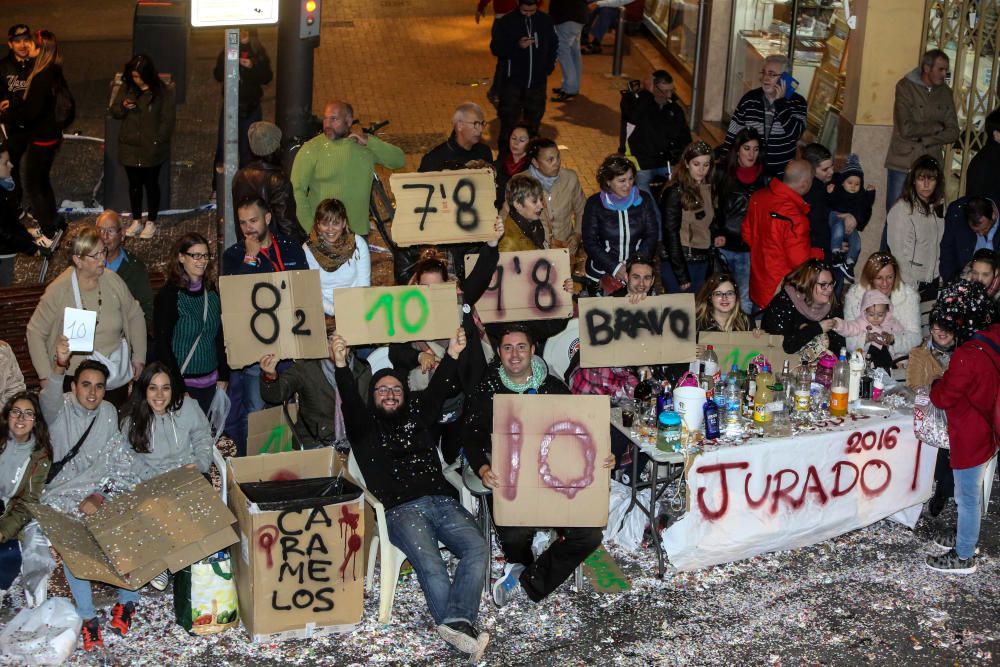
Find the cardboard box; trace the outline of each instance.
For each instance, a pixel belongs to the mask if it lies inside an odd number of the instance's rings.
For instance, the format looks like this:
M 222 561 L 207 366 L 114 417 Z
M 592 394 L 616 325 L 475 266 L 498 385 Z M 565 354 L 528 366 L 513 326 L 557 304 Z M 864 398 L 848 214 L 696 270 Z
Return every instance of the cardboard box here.
M 501 252 L 497 268 L 491 281 L 490 286 L 476 304 L 476 311 L 484 323 L 570 318 L 573 313 L 572 295 L 563 289 L 563 281 L 572 277 L 568 249 L 561 249 L 508 252 Z M 466 276 L 473 268 L 480 255 L 465 255 Z
M 396 205 L 390 233 L 394 242 L 402 246 L 482 242 L 497 237 L 493 227 L 498 213 L 494 204 L 496 192 L 495 178 L 491 168 L 428 172 L 394 173 L 390 175 L 389 183 Z M 341 305 L 337 302 L 338 313 Z
M 272 454 L 291 451 L 296 448 L 293 427 L 286 417 L 282 405 L 253 412 L 248 414 L 247 452 L 251 455 Z M 287 405 L 289 415 L 293 421 L 297 419 L 297 404 L 291 403 Z
M 311 450 L 228 459 L 228 501 L 238 521 L 240 547 L 233 549 L 233 562 L 242 620 L 253 641 L 273 641 L 350 631 L 360 622 L 363 610 L 364 557 L 361 553 L 365 532 L 363 495 L 352 501 L 306 509 L 265 511 L 249 500 L 240 488 L 240 483 L 273 480 L 293 480 L 337 475 L 340 471 L 339 461 L 332 447 Z
M 799 355 L 785 353 L 783 349 L 783 336 L 765 334 L 755 338 L 751 332 L 732 332 L 728 333 L 708 332 L 700 332 L 698 338 L 698 346 L 702 347 L 711 344 L 718 358 L 721 372 L 728 373 L 734 363 L 741 370 L 745 371 L 750 361 L 755 357 L 762 354 L 769 360 L 773 372 L 780 373 L 784 360 L 789 360 L 793 368 L 801 363 Z
M 454 336 L 459 326 L 459 308 L 455 281 L 427 286 L 402 286 L 339 288 L 333 291 L 337 314 L 337 332 L 352 346 L 356 345 L 448 339 Z
M 579 299 L 579 306 L 581 367 L 590 368 L 689 362 L 696 357 L 696 336 L 694 294 L 669 294 L 649 297 L 635 304 L 630 304 L 627 297 L 604 297 Z
M 273 353 L 280 359 L 326 358 L 329 354 L 319 272 L 314 270 L 301 270 L 261 274 L 220 277 L 219 285 L 222 308 L 222 319 L 228 363 L 231 368 L 238 369 L 258 362 L 264 354 Z
M 238 538 L 231 525 L 237 520 L 222 502 L 218 494 L 197 469 L 182 467 L 138 484 L 134 490 L 101 504 L 96 514 L 79 519 L 42 504 L 28 505 L 29 509 L 74 575 L 81 579 L 100 581 L 134 591 L 165 570 L 175 572 L 236 542 Z
M 603 467 L 610 450 L 610 400 L 608 396 L 550 395 L 499 395 L 494 397 L 492 448 L 492 468 L 500 479 L 500 485 L 494 492 L 494 520 L 502 526 L 559 527 L 605 527 L 608 519 L 610 470 Z

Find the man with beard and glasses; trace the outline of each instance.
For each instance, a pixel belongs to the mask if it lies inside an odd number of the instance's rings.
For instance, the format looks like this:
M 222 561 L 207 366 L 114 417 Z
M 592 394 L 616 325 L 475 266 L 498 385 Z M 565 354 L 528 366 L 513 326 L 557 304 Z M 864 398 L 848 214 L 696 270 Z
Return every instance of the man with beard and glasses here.
M 457 491 L 443 476 L 436 438 L 432 434 L 445 398 L 457 390 L 458 358 L 467 345 L 466 331 L 460 327 L 448 344 L 447 351 L 422 396 L 410 399 L 406 374 L 393 369 L 382 369 L 372 377 L 367 406 L 361 399 L 353 371 L 349 368 L 347 340 L 337 334 L 332 337 L 331 347 L 347 436 L 368 489 L 384 505 L 388 534 L 392 544 L 402 550 L 413 567 L 442 640 L 470 656 L 471 665 L 480 661 L 490 635 L 476 630 L 475 626 L 490 551 L 472 516 L 459 504 Z M 460 560 L 451 579 L 446 562 L 440 557 L 439 542 Z
M 222 262 L 222 275 L 244 275 L 309 269 L 302 246 L 296 241 L 282 234 L 273 223 L 272 215 L 264 201 L 254 197 L 236 203 L 238 241 L 224 251 Z M 225 430 L 233 438 L 240 456 L 246 455 L 247 417 L 249 412 L 261 410 L 266 407 L 260 392 L 261 365 L 255 363 L 232 373 L 230 377 L 229 394 L 232 404 Z

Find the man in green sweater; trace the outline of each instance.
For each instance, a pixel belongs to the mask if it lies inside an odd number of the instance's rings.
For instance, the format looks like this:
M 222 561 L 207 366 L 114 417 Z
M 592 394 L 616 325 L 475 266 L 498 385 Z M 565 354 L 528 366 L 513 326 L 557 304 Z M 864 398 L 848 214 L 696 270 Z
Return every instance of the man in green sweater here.
M 295 158 L 291 174 L 298 220 L 307 233 L 312 230 L 316 207 L 323 199 L 334 198 L 343 202 L 347 210 L 350 228 L 357 234 L 367 237 L 369 230 L 369 205 L 374 165 L 379 164 L 390 169 L 398 169 L 405 165 L 405 155 L 401 149 L 385 142 L 373 135 L 369 136 L 361 132 L 352 132 L 353 110 L 350 104 L 341 101 L 326 104 L 323 119 L 323 133 L 304 144 Z

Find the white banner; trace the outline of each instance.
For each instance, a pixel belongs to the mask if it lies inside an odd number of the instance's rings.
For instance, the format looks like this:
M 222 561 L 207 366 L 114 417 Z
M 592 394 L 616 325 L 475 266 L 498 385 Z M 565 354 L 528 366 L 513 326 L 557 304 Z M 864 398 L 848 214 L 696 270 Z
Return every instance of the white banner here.
M 664 532 L 664 546 L 670 561 L 678 570 L 691 570 L 715 564 L 730 562 L 769 552 L 807 546 L 868 525 L 908 508 L 914 508 L 893 518 L 912 527 L 919 516 L 919 506 L 930 497 L 937 449 L 918 443 L 913 433 L 912 417 L 897 414 L 890 417 L 851 417 L 831 420 L 810 433 L 703 453 L 693 460 L 687 474 L 689 512 Z

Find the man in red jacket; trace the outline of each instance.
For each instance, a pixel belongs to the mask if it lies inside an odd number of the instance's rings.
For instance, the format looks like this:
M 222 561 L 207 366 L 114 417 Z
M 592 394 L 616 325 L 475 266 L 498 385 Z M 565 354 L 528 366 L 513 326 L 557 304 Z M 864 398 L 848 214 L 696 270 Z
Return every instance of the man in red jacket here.
M 976 571 L 975 556 L 982 512 L 984 475 L 997 450 L 997 441 L 992 422 L 994 407 L 1000 392 L 1000 324 L 989 325 L 993 316 L 990 300 L 981 284 L 967 281 L 959 281 L 943 289 L 934 311 L 956 324 L 956 336 L 960 345 L 953 354 L 944 376 L 933 384 L 930 396 L 933 404 L 945 410 L 947 415 L 952 470 L 955 483 L 955 497 L 958 508 L 957 531 L 936 536 L 933 543 L 943 550 L 943 554 L 926 557 L 926 565 L 932 569 L 948 574 L 968 574 Z
M 788 163 L 782 179 L 772 179 L 767 187 L 756 192 L 751 196 L 742 226 L 742 237 L 750 247 L 751 276 L 750 281 L 750 296 L 755 305 L 762 310 L 767 307 L 786 275 L 810 257 L 810 226 L 808 215 L 810 208 L 802 197 L 809 190 L 813 179 L 813 167 L 808 161 L 794 159 Z

